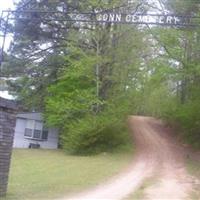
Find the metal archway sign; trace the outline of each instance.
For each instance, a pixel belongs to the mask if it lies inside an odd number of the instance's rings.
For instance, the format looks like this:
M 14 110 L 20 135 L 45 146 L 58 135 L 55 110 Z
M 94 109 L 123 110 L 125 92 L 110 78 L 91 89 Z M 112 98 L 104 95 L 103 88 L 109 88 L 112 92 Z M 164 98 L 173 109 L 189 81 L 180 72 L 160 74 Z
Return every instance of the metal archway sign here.
M 3 34 L 0 35 L 1 41 L 0 62 L 0 66 L 3 60 L 3 55 L 6 38 L 8 31 L 8 25 L 9 21 L 17 20 L 21 20 L 32 19 L 32 15 L 44 15 L 41 19 L 47 22 L 47 21 L 62 22 L 85 23 L 108 24 L 106 23 L 115 24 L 128 24 L 143 25 L 166 26 L 177 27 L 181 28 L 192 27 L 200 27 L 200 17 L 194 16 L 175 15 L 165 14 L 136 14 L 138 13 L 133 14 L 116 12 L 111 11 L 101 12 L 94 12 L 82 13 L 72 12 L 58 11 L 35 9 L 27 9 L 23 10 L 3 10 L 0 19 L 0 30 Z M 46 17 L 45 14 L 52 15 L 50 18 Z M 1 31 L 3 23 L 4 25 L 3 31 Z M 26 16 L 21 15 L 26 13 Z M 18 17 L 15 17 L 17 13 Z
M 127 24 L 157 26 L 168 26 L 181 28 L 192 27 L 199 27 L 200 23 L 200 17 L 192 16 L 175 15 L 163 14 L 154 14 L 126 13 L 110 11 L 102 12 L 94 12 L 82 13 L 72 12 L 58 11 L 35 9 L 36 8 L 28 9 L 27 8 L 23 10 L 19 9 L 15 10 L 6 10 L 2 12 L 0 19 L 0 37 L 2 41 L 0 48 L 0 67 L 3 60 L 4 46 L 5 46 L 6 36 L 8 32 L 8 25 L 10 21 L 15 20 L 19 20 L 32 19 L 32 14 L 41 15 L 43 20 L 47 21 L 62 22 L 66 21 L 67 22 L 71 22 L 79 24 L 83 23 L 92 24 L 90 23 L 101 24 Z M 0 192 L 0 196 L 6 193 L 7 181 L 8 176 L 7 175 L 4 184 L 5 187 Z M 50 18 L 44 15 L 46 14 L 52 14 Z M 9 158 L 3 157 L 1 158 L 9 160 Z M 9 163 L 6 169 L 8 171 L 9 167 Z M 0 175 L 2 169 L 0 167 Z M 12 140 L 12 138 L 9 139 Z

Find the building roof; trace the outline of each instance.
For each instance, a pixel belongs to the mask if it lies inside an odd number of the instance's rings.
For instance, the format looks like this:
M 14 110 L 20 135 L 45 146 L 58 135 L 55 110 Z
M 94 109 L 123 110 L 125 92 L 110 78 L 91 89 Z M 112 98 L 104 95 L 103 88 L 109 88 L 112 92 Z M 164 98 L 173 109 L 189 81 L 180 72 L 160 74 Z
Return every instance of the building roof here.
M 30 113 L 21 113 L 17 114 L 17 118 L 29 119 L 34 120 L 42 121 L 43 120 L 42 113 L 39 113 L 34 112 Z
M 12 100 L 5 99 L 1 97 L 0 98 L 0 107 L 3 108 L 11 109 L 16 110 L 17 109 L 17 105 L 16 101 Z

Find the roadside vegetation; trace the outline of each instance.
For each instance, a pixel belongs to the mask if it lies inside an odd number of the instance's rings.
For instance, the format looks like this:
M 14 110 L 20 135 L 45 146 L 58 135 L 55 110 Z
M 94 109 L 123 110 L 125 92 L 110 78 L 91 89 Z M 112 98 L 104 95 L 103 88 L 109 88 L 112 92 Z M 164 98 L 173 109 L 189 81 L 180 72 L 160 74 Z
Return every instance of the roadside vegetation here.
M 5 200 L 32 200 L 53 199 L 81 191 L 104 181 L 124 169 L 128 165 L 132 158 L 132 151 L 122 153 L 104 153 L 94 156 L 70 156 L 62 151 L 57 150 L 14 150 L 12 158 L 12 163 L 7 196 Z
M 29 110 L 43 111 L 47 125 L 58 127 L 60 131 L 60 146 L 72 154 L 90 154 L 114 150 L 125 144 L 130 140 L 124 129 L 125 120 L 129 114 L 148 115 L 163 118 L 173 123 L 177 123 L 182 129 L 181 137 L 188 143 L 199 149 L 200 145 L 200 101 L 200 29 L 193 26 L 189 27 L 176 26 L 169 27 L 129 25 L 125 25 L 109 23 L 105 24 L 92 22 L 83 24 L 68 21 L 44 20 L 54 18 L 60 18 L 60 13 L 16 13 L 16 21 L 10 30 L 14 35 L 14 39 L 3 66 L 2 71 L 5 76 L 18 77 L 9 82 L 10 90 L 18 97 L 18 101 Z M 162 7 L 167 13 L 198 17 L 200 13 L 196 0 L 167 0 L 159 1 L 160 6 L 152 1 L 151 6 L 148 0 L 139 0 L 129 3 L 129 7 L 122 6 L 128 1 L 111 0 L 107 1 L 88 0 L 84 1 L 33 1 L 32 8 L 56 10 L 66 9 L 70 12 L 82 13 L 98 10 L 112 10 L 116 6 L 118 12 L 143 13 L 149 12 L 160 13 Z M 21 0 L 17 5 L 21 10 L 25 9 L 24 4 L 29 0 Z M 190 23 L 199 23 L 198 19 Z
M 188 199 L 188 200 L 190 199 L 194 200 L 198 200 L 200 196 L 199 185 L 200 187 L 200 165 L 199 160 L 195 160 L 195 159 L 188 158 L 186 164 L 188 171 L 194 178 L 193 183 L 194 186 L 189 198 Z
M 200 177 L 200 164 L 198 160 L 193 160 L 195 159 L 188 158 L 187 163 L 186 162 L 188 169 L 188 170 L 190 173 L 191 174 L 197 176 L 199 179 Z
M 128 132 L 127 119 L 129 115 L 143 115 L 161 118 L 180 127 L 180 138 L 195 148 L 200 150 L 200 29 L 193 26 L 185 27 L 179 25 L 166 27 L 142 25 L 134 25 L 90 22 L 86 23 L 73 22 L 69 19 L 75 16 L 68 15 L 65 11 L 77 14 L 104 10 L 122 13 L 169 13 L 181 16 L 200 16 L 200 7 L 197 0 L 166 0 L 158 1 L 140 0 L 130 1 L 127 8 L 127 0 L 111 0 L 107 1 L 91 0 L 78 1 L 58 0 L 52 1 L 44 0 L 33 0 L 28 6 L 24 6 L 30 0 L 19 0 L 15 8 L 20 10 L 37 9 L 50 12 L 15 12 L 15 19 L 7 28 L 13 37 L 13 41 L 8 52 L 3 53 L 5 59 L 1 69 L 1 76 L 12 77 L 7 82 L 11 94 L 15 95 L 20 106 L 26 111 L 37 111 L 43 113 L 46 125 L 59 128 L 59 146 L 62 151 L 14 150 L 7 200 L 50 199 L 59 195 L 69 194 L 97 184 L 120 171 L 130 160 L 131 137 Z M 195 171 L 196 164 L 189 163 L 189 168 Z M 139 198 L 142 194 L 142 187 L 135 196 Z M 4 33 L 6 27 L 2 26 L 0 33 Z M 96 15 L 87 17 L 92 21 Z M 197 17 L 195 23 L 200 23 Z M 67 20 L 54 20 L 62 18 Z

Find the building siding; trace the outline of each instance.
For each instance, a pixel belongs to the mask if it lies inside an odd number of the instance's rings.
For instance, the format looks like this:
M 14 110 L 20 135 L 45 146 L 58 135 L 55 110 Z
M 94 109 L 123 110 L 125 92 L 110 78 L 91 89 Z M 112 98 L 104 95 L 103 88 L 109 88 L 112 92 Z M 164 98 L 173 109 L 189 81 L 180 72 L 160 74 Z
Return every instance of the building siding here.
M 48 131 L 48 139 L 45 141 L 41 141 L 28 138 L 27 139 L 24 135 L 24 133 L 26 126 L 27 121 L 26 119 L 18 118 L 17 119 L 15 130 L 14 141 L 13 147 L 16 148 L 29 148 L 30 143 L 39 144 L 41 149 L 57 149 L 58 147 L 58 130 L 54 128 L 49 128 Z

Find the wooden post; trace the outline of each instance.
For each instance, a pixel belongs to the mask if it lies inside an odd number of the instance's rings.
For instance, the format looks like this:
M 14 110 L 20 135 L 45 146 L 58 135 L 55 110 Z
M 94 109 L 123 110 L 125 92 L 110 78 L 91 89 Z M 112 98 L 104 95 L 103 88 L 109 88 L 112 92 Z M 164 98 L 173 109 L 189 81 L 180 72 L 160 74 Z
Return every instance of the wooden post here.
M 13 101 L 4 99 L 0 97 L 0 197 L 2 197 L 6 195 L 8 182 L 9 173 L 11 156 L 13 143 L 14 133 L 15 124 L 16 120 L 16 111 L 17 111 L 15 102 Z

